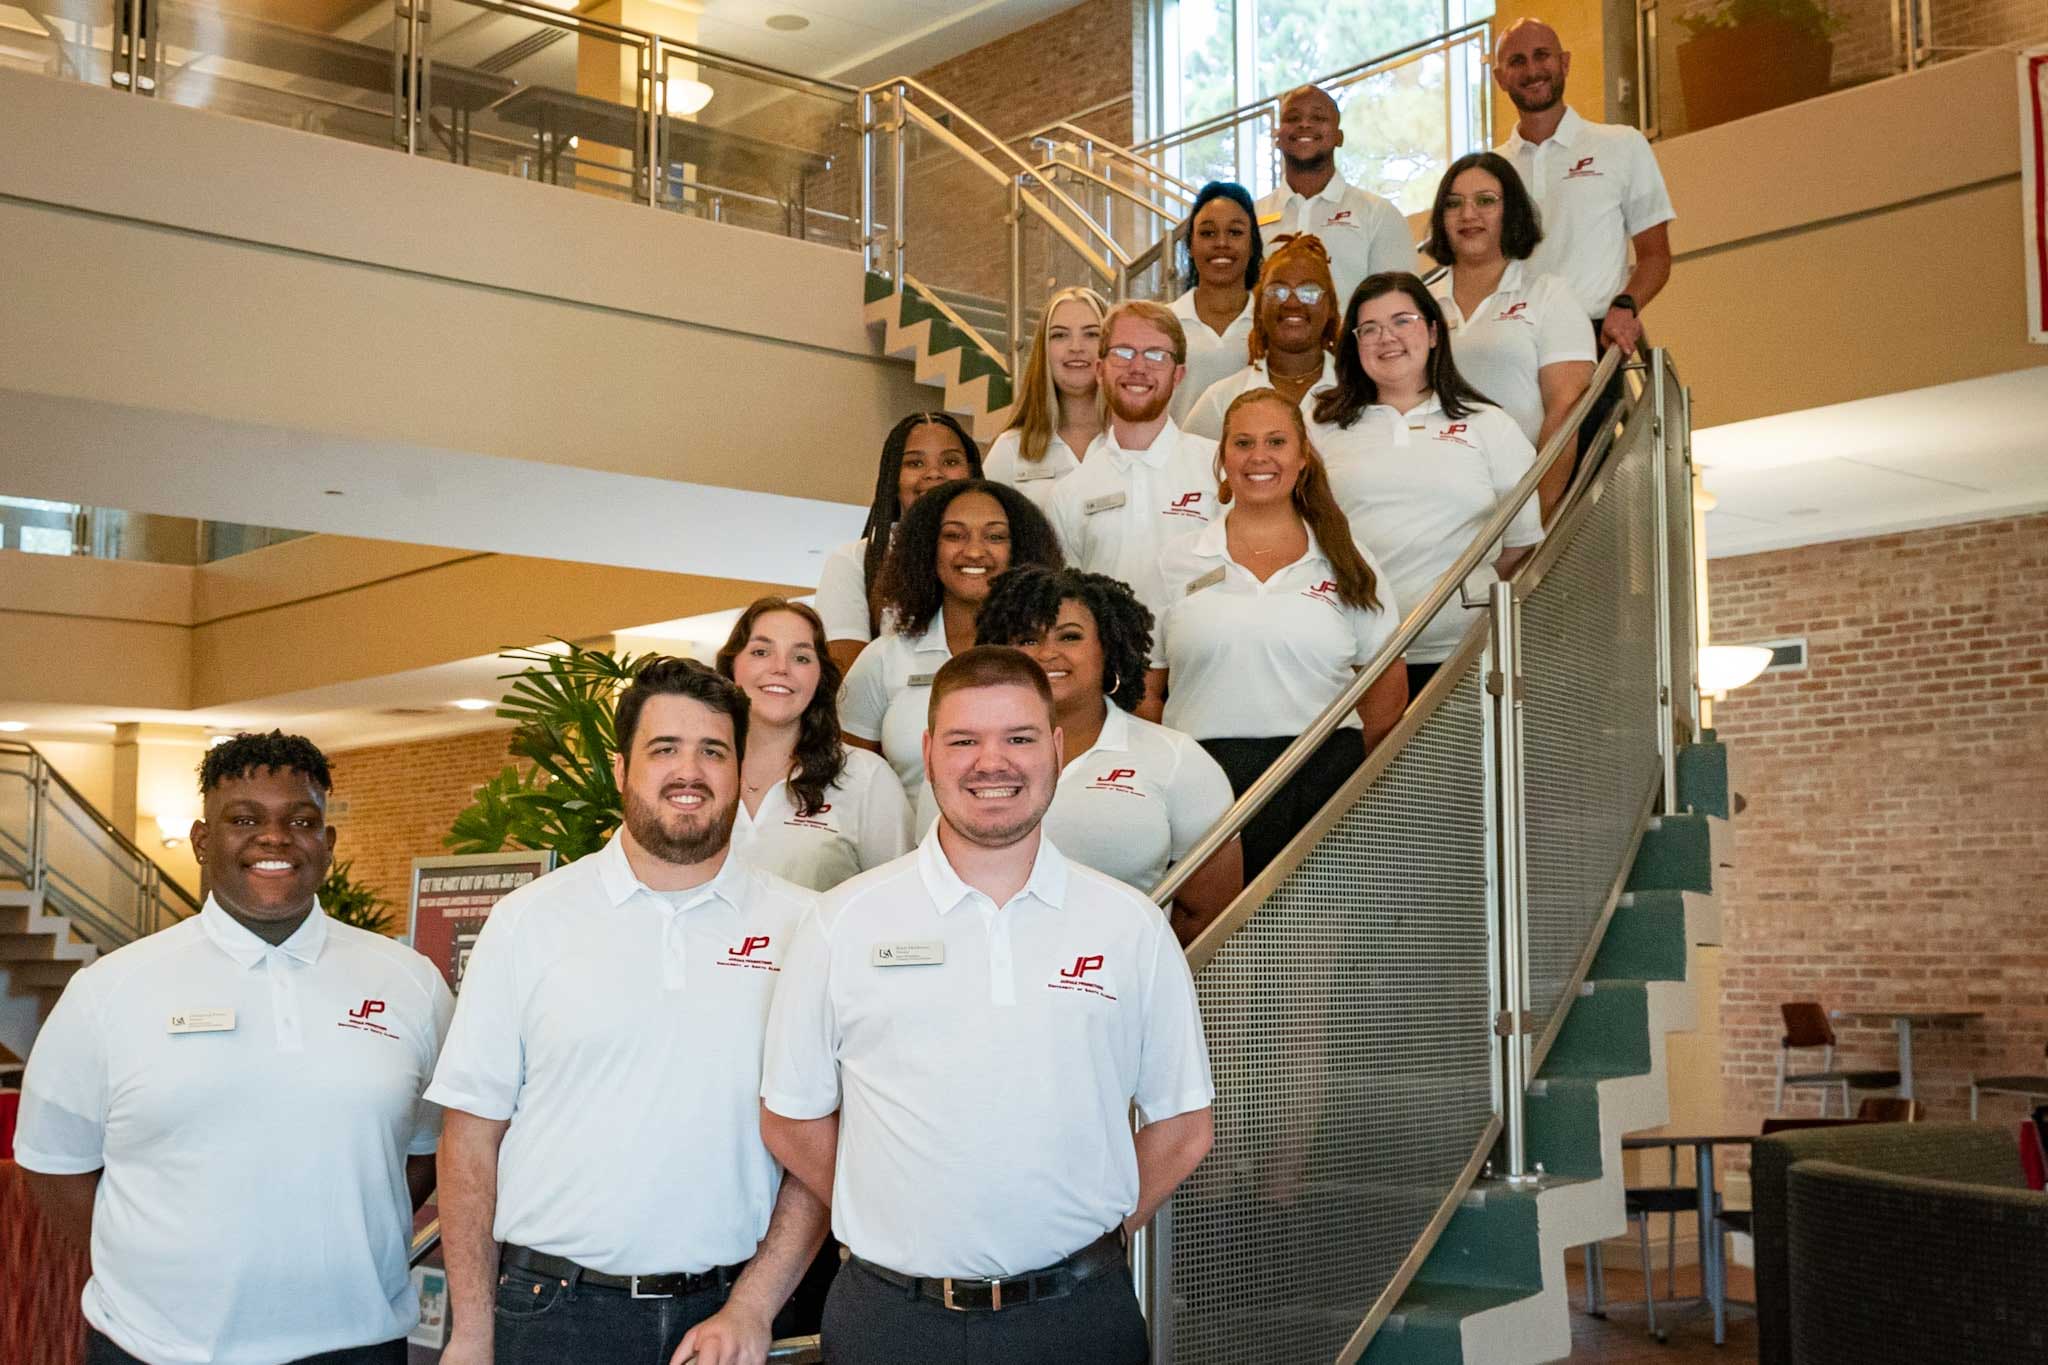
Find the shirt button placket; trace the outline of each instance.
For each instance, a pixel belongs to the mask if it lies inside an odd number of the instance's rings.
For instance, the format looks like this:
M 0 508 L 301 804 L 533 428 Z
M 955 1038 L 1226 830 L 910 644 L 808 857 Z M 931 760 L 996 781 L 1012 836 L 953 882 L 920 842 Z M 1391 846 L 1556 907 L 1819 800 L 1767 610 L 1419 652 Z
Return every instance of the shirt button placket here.
M 269 948 L 265 954 L 264 969 L 269 978 L 276 1040 L 279 1052 L 298 1053 L 304 1051 L 304 1045 L 297 984 L 290 959 L 278 948 Z
M 989 908 L 990 921 L 988 930 L 991 1003 L 1003 1006 L 1015 1005 L 1015 975 L 1007 915 L 991 904 Z

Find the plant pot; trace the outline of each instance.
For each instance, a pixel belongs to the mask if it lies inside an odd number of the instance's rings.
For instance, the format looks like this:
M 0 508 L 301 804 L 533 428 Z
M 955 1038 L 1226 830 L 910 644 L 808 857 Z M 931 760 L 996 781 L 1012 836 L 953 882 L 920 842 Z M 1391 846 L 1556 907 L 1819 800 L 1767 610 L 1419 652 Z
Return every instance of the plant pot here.
M 1780 19 L 1758 20 L 1701 33 L 1677 45 L 1677 57 L 1689 131 L 1694 131 L 1828 93 L 1833 45 L 1826 37 Z

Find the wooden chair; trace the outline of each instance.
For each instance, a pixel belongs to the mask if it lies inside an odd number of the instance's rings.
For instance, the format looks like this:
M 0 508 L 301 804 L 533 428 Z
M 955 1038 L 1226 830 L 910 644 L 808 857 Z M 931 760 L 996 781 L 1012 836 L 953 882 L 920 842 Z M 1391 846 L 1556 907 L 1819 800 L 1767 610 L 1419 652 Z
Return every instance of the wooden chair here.
M 1863 1099 L 1859 1104 L 1856 1117 L 1861 1120 L 1876 1122 L 1917 1122 L 1924 1116 L 1924 1109 L 1920 1101 L 1894 1096 L 1890 1097 L 1872 1096 Z
M 1827 1116 L 1829 1093 L 1840 1091 L 1842 1116 L 1847 1117 L 1851 1110 L 1849 1091 L 1895 1089 L 1902 1079 L 1898 1070 L 1838 1070 L 1834 1063 L 1836 1038 L 1825 1009 L 1817 1002 L 1793 1002 L 1780 1005 L 1785 1027 L 1778 1059 L 1773 1111 L 1782 1111 L 1786 1087 L 1813 1087 L 1821 1089 L 1820 1116 Z M 1822 1049 L 1821 1070 L 1789 1074 L 1788 1057 L 1793 1049 Z
M 2026 1097 L 2033 1104 L 2048 1102 L 2048 1075 L 2013 1074 L 1974 1077 L 1971 1084 L 1970 1116 L 1974 1120 L 1978 1118 L 1980 1092 L 2015 1094 Z M 2048 1045 L 2044 1045 L 2044 1055 L 2048 1055 Z

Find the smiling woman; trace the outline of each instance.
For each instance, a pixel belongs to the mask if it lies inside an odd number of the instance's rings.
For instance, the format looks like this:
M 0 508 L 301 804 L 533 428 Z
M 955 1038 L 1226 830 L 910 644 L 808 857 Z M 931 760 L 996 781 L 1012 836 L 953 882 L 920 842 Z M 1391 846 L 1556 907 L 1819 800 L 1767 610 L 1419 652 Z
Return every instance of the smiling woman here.
M 1334 352 L 1341 301 L 1337 296 L 1327 252 L 1320 238 L 1308 233 L 1277 238 L 1249 307 L 1254 319 L 1247 336 L 1248 364 L 1213 383 L 1192 406 L 1184 427 L 1191 433 L 1213 439 L 1221 435 L 1223 414 L 1237 396 L 1254 388 L 1271 388 L 1298 403 L 1305 403 L 1312 392 L 1334 381 Z
M 1262 277 L 1263 245 L 1256 225 L 1253 198 L 1241 184 L 1214 180 L 1200 189 L 1179 240 L 1180 274 L 1186 290 L 1171 306 L 1182 320 L 1187 342 L 1187 373 L 1175 395 L 1171 415 L 1185 427 L 1187 414 L 1207 388 L 1244 364 L 1255 317 L 1251 290 Z

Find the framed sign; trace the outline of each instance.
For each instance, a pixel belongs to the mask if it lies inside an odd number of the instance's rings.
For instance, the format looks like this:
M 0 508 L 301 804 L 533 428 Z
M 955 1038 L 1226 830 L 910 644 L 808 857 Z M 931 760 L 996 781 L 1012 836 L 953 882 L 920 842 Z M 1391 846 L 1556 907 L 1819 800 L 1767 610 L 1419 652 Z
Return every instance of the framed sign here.
M 2029 340 L 2036 344 L 2048 344 L 2048 296 L 2044 296 L 2044 284 L 2048 284 L 2048 47 L 2038 47 L 2018 54 L 2019 77 L 2023 216 L 2025 227 L 2025 270 Z
M 469 954 L 493 906 L 506 895 L 554 868 L 557 858 L 553 851 L 514 850 L 496 853 L 416 858 L 413 863 L 410 930 L 406 941 L 439 967 L 452 990 L 459 993 L 462 974 Z

